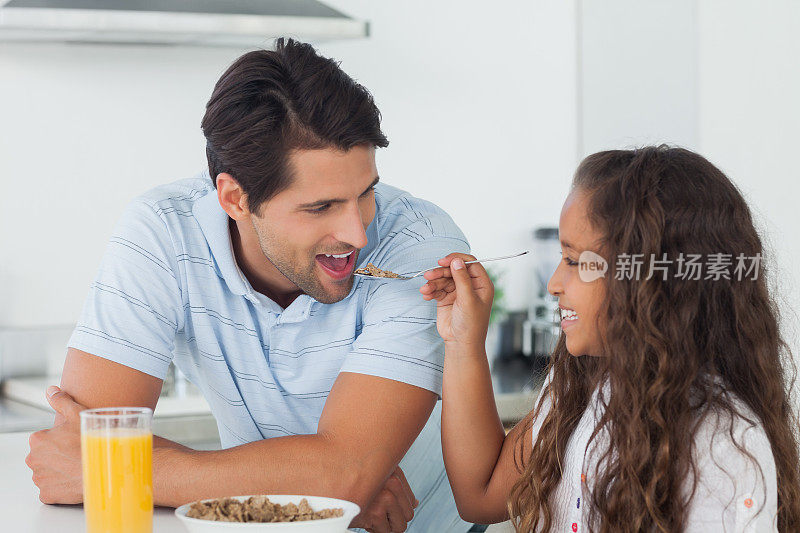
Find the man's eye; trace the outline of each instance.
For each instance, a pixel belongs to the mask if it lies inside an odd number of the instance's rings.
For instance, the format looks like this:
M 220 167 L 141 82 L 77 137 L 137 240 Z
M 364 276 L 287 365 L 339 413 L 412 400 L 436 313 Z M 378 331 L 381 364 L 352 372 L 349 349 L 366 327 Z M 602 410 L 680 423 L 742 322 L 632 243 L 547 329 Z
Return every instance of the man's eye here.
M 569 266 L 577 266 L 579 263 L 570 259 L 569 257 L 564 257 L 564 262 Z
M 308 210 L 308 212 L 313 213 L 321 213 L 329 209 L 330 208 L 330 204 L 324 204 L 322 206 Z

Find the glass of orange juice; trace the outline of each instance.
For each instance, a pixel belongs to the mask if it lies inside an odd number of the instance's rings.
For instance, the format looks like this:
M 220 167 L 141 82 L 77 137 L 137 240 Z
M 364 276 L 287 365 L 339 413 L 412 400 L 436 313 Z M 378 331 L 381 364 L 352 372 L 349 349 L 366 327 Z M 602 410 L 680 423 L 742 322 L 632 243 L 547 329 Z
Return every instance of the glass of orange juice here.
M 151 533 L 153 512 L 152 467 L 152 412 L 150 408 L 128 407 L 86 409 L 80 413 L 81 431 L 83 494 L 87 533 Z

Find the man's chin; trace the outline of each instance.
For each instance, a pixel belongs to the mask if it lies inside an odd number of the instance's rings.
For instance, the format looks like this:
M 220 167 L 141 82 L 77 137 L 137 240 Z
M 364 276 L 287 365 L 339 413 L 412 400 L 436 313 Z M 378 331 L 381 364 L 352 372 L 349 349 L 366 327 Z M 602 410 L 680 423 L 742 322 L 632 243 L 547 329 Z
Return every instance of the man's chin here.
M 351 276 L 345 280 L 332 284 L 319 282 L 313 290 L 305 291 L 309 296 L 321 303 L 326 304 L 336 303 L 346 298 L 349 294 L 352 288 L 355 279 Z

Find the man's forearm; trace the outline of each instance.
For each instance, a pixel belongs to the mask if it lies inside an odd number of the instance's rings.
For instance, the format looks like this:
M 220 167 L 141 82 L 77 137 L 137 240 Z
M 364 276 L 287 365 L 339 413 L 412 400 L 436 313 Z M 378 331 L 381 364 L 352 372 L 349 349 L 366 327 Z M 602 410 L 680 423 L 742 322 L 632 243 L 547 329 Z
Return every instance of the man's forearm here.
M 154 504 L 175 507 L 194 500 L 237 495 L 279 493 L 317 495 L 347 499 L 364 507 L 378 491 L 390 473 L 378 472 L 382 467 L 379 460 L 373 461 L 366 457 L 356 460 L 324 436 L 315 434 L 271 438 L 219 451 L 203 451 L 193 450 L 162 438 L 156 438 L 154 449 Z
M 191 448 L 185 446 L 178 443 L 159 436 L 153 435 L 153 441 L 154 451 L 160 448 L 169 448 L 178 449 L 186 451 L 191 451 Z

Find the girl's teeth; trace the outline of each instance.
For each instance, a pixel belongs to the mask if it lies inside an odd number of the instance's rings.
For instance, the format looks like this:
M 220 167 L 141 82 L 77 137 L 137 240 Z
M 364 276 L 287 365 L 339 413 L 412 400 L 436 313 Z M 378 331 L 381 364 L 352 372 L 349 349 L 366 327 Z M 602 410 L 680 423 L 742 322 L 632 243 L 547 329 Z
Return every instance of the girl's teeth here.
M 561 309 L 561 316 L 562 320 L 576 320 L 578 317 L 576 312 L 572 310 Z

